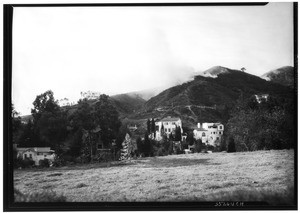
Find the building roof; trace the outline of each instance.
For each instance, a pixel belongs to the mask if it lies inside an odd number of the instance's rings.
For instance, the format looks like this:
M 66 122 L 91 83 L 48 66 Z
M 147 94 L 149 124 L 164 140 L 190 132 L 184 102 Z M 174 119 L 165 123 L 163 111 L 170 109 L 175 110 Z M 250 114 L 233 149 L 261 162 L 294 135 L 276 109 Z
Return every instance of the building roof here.
M 176 121 L 180 120 L 180 118 L 172 117 L 167 117 L 162 119 L 159 121 L 164 122 L 169 122 Z
M 17 150 L 21 152 L 27 151 L 30 150 L 36 152 L 55 152 L 49 148 L 51 147 L 17 147 Z

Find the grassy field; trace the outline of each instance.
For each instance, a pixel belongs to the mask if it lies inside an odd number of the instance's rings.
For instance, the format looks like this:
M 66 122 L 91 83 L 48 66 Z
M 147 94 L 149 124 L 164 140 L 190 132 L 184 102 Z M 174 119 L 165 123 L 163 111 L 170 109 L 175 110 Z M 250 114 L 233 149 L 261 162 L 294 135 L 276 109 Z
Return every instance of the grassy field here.
M 263 151 L 236 153 L 223 153 L 176 155 L 138 159 L 125 162 L 119 162 L 100 164 L 81 165 L 61 168 L 14 170 L 14 187 L 22 193 L 40 193 L 46 190 L 53 191 L 60 195 L 64 195 L 69 202 L 134 201 L 164 201 L 228 201 L 233 200 L 242 201 L 268 201 L 272 204 L 292 204 L 293 200 L 294 172 L 294 150 Z

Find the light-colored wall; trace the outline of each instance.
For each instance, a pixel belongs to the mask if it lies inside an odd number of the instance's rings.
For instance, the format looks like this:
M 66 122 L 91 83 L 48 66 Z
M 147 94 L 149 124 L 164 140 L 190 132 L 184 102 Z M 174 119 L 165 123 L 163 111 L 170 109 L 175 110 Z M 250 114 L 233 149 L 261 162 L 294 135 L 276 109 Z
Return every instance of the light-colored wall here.
M 201 139 L 203 143 L 214 146 L 219 146 L 221 141 L 224 129 L 224 125 L 222 124 L 217 124 L 217 127 L 211 127 L 215 124 L 213 123 L 203 123 L 202 126 L 203 130 L 204 129 L 208 131 L 199 131 L 195 129 L 193 132 L 194 134 L 194 138 L 197 139 Z M 205 137 L 202 136 L 202 133 L 205 132 Z
M 22 158 L 25 159 L 25 153 L 27 156 L 27 158 L 30 158 L 30 153 L 32 156 L 32 158 L 31 158 L 35 163 L 35 165 L 39 165 L 39 161 L 42 160 L 44 160 L 46 158 L 51 161 L 52 160 L 54 160 L 55 154 L 47 153 L 42 152 L 41 154 L 40 152 L 38 156 L 37 153 L 33 151 L 25 151 L 24 153 L 23 151 Z

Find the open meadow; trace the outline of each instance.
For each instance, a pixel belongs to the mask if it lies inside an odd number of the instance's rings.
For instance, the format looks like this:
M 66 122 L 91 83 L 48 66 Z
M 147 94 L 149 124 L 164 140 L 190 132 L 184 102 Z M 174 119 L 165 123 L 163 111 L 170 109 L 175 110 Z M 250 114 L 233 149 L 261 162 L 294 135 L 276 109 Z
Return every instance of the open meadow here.
M 243 152 L 235 153 L 214 153 L 208 154 L 202 153 L 143 158 L 124 162 L 119 162 L 71 166 L 58 168 L 14 170 L 14 187 L 22 193 L 28 194 L 48 190 L 64 196 L 68 202 L 105 202 L 110 201 L 125 202 L 154 201 L 159 202 L 182 201 L 266 201 L 274 205 L 286 205 L 293 204 L 294 170 L 294 150 L 272 150 L 268 151 Z

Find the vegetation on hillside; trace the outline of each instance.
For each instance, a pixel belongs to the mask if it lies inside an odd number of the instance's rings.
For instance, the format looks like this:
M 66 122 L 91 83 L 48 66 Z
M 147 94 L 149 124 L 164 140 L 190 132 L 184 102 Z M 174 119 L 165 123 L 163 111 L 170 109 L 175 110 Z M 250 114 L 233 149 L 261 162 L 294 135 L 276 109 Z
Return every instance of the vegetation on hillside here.
M 294 91 L 290 88 L 270 82 L 248 73 L 221 67 L 216 67 L 215 69 L 227 70 L 224 72 L 219 72 L 218 77 L 205 77 L 201 75 L 195 76 L 194 80 L 168 89 L 153 97 L 145 103 L 143 108 L 129 116 L 138 119 L 152 117 L 161 118 L 168 115 L 173 116 L 180 116 L 186 126 L 192 127 L 196 122 L 212 122 L 219 121 L 225 123 L 228 121 L 230 111 L 235 105 L 237 101 L 240 97 L 246 99 L 256 94 L 267 94 L 278 97 L 284 97 L 288 99 L 293 99 Z M 213 70 L 217 72 L 219 70 Z
M 234 140 L 236 151 L 250 151 L 268 149 L 278 149 L 295 148 L 295 132 L 294 103 L 290 99 L 276 98 L 270 96 L 267 100 L 263 100 L 260 104 L 254 97 L 244 100 L 239 100 L 235 108 L 232 110 L 230 118 L 227 125 L 227 134 L 230 139 L 231 147 Z
M 294 81 L 295 77 L 294 67 L 289 66 L 286 66 L 279 68 L 266 73 L 263 76 L 262 74 L 262 78 L 267 79 L 275 83 L 276 83 L 287 86 L 294 88 L 295 79 Z

